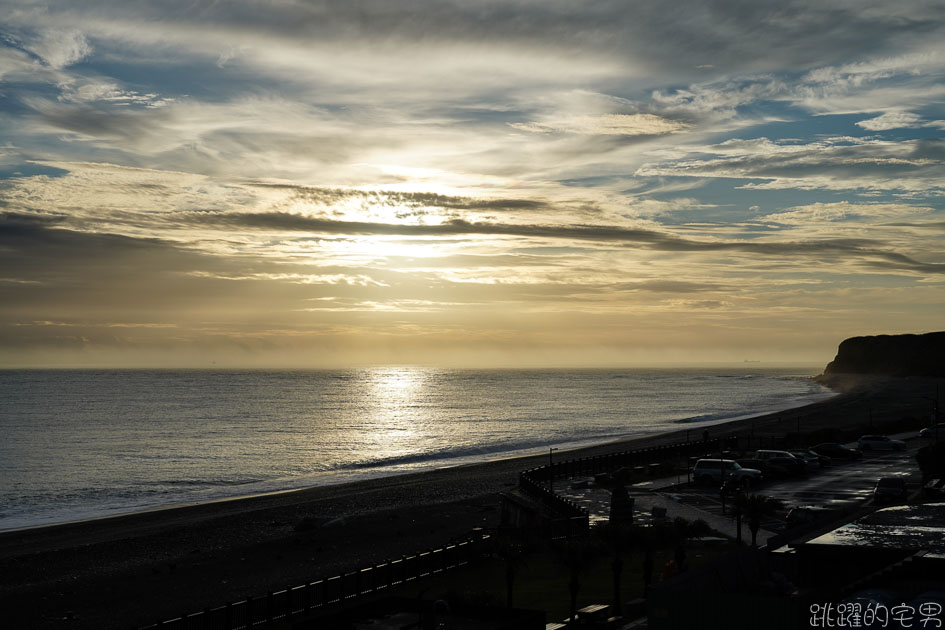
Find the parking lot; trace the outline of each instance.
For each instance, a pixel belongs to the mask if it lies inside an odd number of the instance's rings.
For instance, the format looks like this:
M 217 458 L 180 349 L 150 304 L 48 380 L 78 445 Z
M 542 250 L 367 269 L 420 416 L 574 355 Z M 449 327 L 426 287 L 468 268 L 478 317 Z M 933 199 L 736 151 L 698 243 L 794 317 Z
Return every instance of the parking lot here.
M 872 491 L 878 480 L 885 477 L 901 477 L 905 479 L 910 494 L 919 488 L 921 479 L 915 456 L 917 449 L 926 444 L 927 440 L 916 438 L 914 433 L 895 436 L 905 440 L 906 446 L 902 451 L 865 451 L 862 459 L 851 461 L 833 460 L 826 466 L 810 470 L 805 476 L 764 481 L 750 490 L 779 500 L 786 506 L 784 510 L 765 519 L 761 528 L 775 533 L 784 529 L 786 513 L 793 507 L 810 506 L 837 509 L 854 509 L 869 505 L 872 500 Z M 639 523 L 650 520 L 652 507 L 659 504 L 658 497 L 726 519 L 731 518 L 731 498 L 725 498 L 725 513 L 718 485 L 700 485 L 686 482 L 686 474 L 677 472 L 677 476 L 657 479 L 627 488 L 636 503 L 635 516 L 639 517 Z M 609 514 L 610 492 L 604 489 L 591 487 L 579 489 L 559 488 L 558 492 L 589 510 L 592 522 L 607 519 Z M 855 448 L 855 443 L 847 445 Z
M 920 484 L 920 474 L 915 458 L 916 449 L 924 445 L 925 440 L 911 438 L 915 434 L 907 434 L 906 447 L 903 451 L 865 451 L 863 459 L 852 461 L 834 461 L 822 468 L 814 468 L 805 477 L 766 481 L 751 490 L 779 500 L 785 505 L 785 511 L 766 519 L 763 528 L 775 531 L 784 527 L 784 516 L 791 507 L 812 506 L 841 509 L 863 507 L 871 502 L 873 489 L 878 479 L 886 477 L 904 477 L 911 494 Z M 722 500 L 717 487 L 692 484 L 682 484 L 662 491 L 683 503 L 717 514 L 722 515 Z M 855 443 L 847 445 L 857 447 Z

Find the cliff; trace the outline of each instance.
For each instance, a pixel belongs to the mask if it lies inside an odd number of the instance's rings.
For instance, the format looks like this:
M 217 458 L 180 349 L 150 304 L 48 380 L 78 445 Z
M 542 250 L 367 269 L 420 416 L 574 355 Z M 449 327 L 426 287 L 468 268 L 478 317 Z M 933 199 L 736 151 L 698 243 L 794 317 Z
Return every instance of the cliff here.
M 824 376 L 843 374 L 863 374 L 896 376 L 945 377 L 945 332 L 934 332 L 925 334 L 884 335 L 847 338 L 840 344 L 836 358 L 826 366 Z

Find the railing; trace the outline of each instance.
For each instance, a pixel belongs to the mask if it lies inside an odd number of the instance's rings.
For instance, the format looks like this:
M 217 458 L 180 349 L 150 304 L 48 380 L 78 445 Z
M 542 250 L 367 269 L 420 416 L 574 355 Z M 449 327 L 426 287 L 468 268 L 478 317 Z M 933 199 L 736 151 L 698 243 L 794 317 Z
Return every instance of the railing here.
M 587 510 L 553 492 L 554 479 L 570 478 L 612 472 L 621 468 L 627 468 L 643 474 L 653 474 L 661 464 L 682 457 L 710 455 L 717 456 L 724 448 L 739 448 L 739 435 L 710 440 L 679 442 L 664 445 L 558 461 L 524 471 L 519 475 L 519 488 L 521 492 L 539 500 L 561 521 L 568 521 L 567 531 L 572 532 L 581 526 L 579 521 L 583 520 L 583 530 L 587 531 L 589 516 Z M 559 532 L 564 528 L 557 526 L 552 530 Z
M 264 596 L 254 597 L 170 619 L 145 627 L 140 630 L 160 629 L 165 630 L 249 630 L 348 602 L 363 596 L 385 592 L 397 586 L 466 565 L 482 555 L 489 541 L 490 535 L 482 534 L 457 543 L 338 575 L 268 593 Z

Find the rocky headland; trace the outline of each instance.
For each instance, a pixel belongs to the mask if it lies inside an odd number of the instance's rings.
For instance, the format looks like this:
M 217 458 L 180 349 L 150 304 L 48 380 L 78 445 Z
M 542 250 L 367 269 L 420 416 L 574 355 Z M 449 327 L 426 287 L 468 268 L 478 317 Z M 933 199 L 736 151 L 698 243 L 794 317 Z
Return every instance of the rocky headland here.
M 841 342 L 835 359 L 826 366 L 824 373 L 827 380 L 849 374 L 901 377 L 945 377 L 945 332 L 932 332 L 923 334 L 911 334 L 864 336 L 849 338 Z

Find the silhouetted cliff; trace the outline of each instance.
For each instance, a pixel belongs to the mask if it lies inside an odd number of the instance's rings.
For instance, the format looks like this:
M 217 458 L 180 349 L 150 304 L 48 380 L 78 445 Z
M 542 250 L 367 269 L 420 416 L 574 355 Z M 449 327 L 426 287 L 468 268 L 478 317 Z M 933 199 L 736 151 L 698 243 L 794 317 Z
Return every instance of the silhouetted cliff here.
M 945 376 L 945 331 L 924 334 L 882 335 L 849 338 L 841 342 L 836 358 L 826 366 L 824 375 L 849 374 L 870 374 L 896 376 Z

